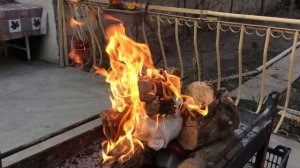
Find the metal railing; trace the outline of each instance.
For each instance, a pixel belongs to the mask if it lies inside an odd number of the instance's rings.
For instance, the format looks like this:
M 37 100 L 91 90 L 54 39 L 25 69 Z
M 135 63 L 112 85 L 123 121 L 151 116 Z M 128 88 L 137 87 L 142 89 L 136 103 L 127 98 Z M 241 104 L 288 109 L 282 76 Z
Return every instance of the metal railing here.
M 299 38 L 299 30 L 289 28 L 243 23 L 240 20 L 257 21 L 261 21 L 273 23 L 286 23 L 294 25 L 300 25 L 300 20 L 260 16 L 225 13 L 204 10 L 200 10 L 170 7 L 150 5 L 146 21 L 156 24 L 156 30 L 155 34 L 157 37 L 161 54 L 163 58 L 163 65 L 166 69 L 168 66 L 164 45 L 164 40 L 162 34 L 162 25 L 170 25 L 174 26 L 174 34 L 180 70 L 181 70 L 181 77 L 184 77 L 185 71 L 183 63 L 183 53 L 180 41 L 179 28 L 184 26 L 193 29 L 193 45 L 194 51 L 196 80 L 202 80 L 202 62 L 201 51 L 199 51 L 199 42 L 198 31 L 204 27 L 208 28 L 216 33 L 215 47 L 216 49 L 216 59 L 217 79 L 213 80 L 217 85 L 219 90 L 223 81 L 233 79 L 238 79 L 238 90 L 235 104 L 239 105 L 241 98 L 243 77 L 256 75 L 262 73 L 262 79 L 260 85 L 260 97 L 256 112 L 262 111 L 263 99 L 266 95 L 266 79 L 267 69 L 274 61 L 267 61 L 269 51 L 270 39 L 271 37 L 276 39 L 281 38 L 294 42 L 290 49 L 286 50 L 284 54 L 290 53 L 290 63 L 288 75 L 288 80 L 286 97 L 284 107 L 279 107 L 280 110 L 283 110 L 280 120 L 274 131 L 276 133 L 279 129 L 287 113 L 299 115 L 299 112 L 288 108 L 290 98 L 294 72 L 295 68 L 295 64 L 296 48 L 300 45 Z M 102 64 L 104 56 L 104 47 L 100 40 L 104 41 L 105 25 L 102 19 L 102 8 L 107 6 L 107 2 L 100 0 L 89 0 L 87 1 L 78 3 L 76 7 L 69 1 L 58 1 L 57 5 L 58 13 L 59 44 L 60 50 L 60 62 L 61 66 L 68 66 L 70 62 L 68 55 L 69 49 L 68 38 L 71 30 L 73 31 L 72 35 L 81 40 L 85 35 L 91 42 L 91 57 L 88 61 L 97 67 Z M 239 41 L 237 54 L 238 56 L 238 74 L 226 77 L 222 77 L 220 43 L 220 37 L 222 32 L 231 32 L 239 35 Z M 255 35 L 265 38 L 263 53 L 263 62 L 262 66 L 253 71 L 249 72 L 243 73 L 243 50 L 245 39 L 245 35 Z M 1 160 L 5 158 L 74 128 L 82 125 L 88 122 L 99 118 L 99 114 L 86 119 L 41 138 L 37 140 L 3 153 L 0 153 L 0 167 L 2 167 Z M 80 30 L 83 28 L 77 27 L 73 29 L 68 28 L 68 23 L 71 18 L 75 18 L 78 13 L 76 14 L 75 10 L 79 11 L 85 24 L 86 30 Z M 143 22 L 141 32 L 144 42 L 148 44 L 149 40 L 146 30 L 147 23 Z M 89 18 L 91 11 L 96 20 L 97 26 L 95 26 L 95 20 Z M 240 19 L 239 22 L 228 21 L 228 19 Z M 142 3 L 139 7 L 143 8 L 145 7 Z M 81 32 L 90 32 L 84 34 Z M 98 31 L 97 33 L 95 27 Z
M 261 73 L 260 96 L 256 111 L 259 112 L 262 110 L 264 98 L 266 95 L 266 79 L 267 69 L 271 64 L 268 60 L 270 40 L 271 37 L 275 39 L 282 38 L 286 40 L 293 41 L 291 52 L 286 98 L 283 109 L 283 113 L 277 126 L 274 132 L 278 131 L 288 111 L 289 102 L 290 98 L 295 66 L 295 54 L 298 46 L 299 34 L 299 30 L 291 28 L 245 23 L 249 21 L 256 22 L 287 24 L 296 25 L 300 25 L 300 20 L 296 19 L 279 18 L 273 17 L 226 13 L 204 10 L 171 7 L 150 5 L 146 21 L 156 25 L 156 33 L 163 62 L 164 69 L 168 67 L 168 64 L 162 31 L 162 26 L 167 25 L 174 26 L 174 34 L 181 77 L 184 77 L 185 73 L 183 59 L 182 47 L 180 43 L 179 28 L 184 26 L 193 30 L 193 40 L 196 80 L 201 80 L 202 73 L 201 51 L 199 51 L 199 38 L 198 34 L 199 30 L 205 27 L 216 33 L 215 47 L 216 49 L 216 59 L 217 79 L 212 81 L 217 83 L 217 89 L 221 89 L 222 81 L 230 79 L 238 79 L 238 89 L 235 104 L 239 106 L 242 92 L 243 78 L 247 76 L 252 76 Z M 67 24 L 70 19 L 76 15 L 74 9 L 80 12 L 86 25 L 86 30 L 91 41 L 91 58 L 93 65 L 101 65 L 104 53 L 104 45 L 100 41 L 104 36 L 105 25 L 102 19 L 102 8 L 105 8 L 107 5 L 106 1 L 98 0 L 88 0 L 90 1 L 80 2 L 75 6 L 69 1 L 58 3 L 59 12 L 60 16 L 63 15 L 59 20 L 61 39 L 60 37 L 61 65 L 66 67 L 70 61 L 68 58 L 67 29 Z M 226 77 L 222 77 L 220 43 L 220 37 L 222 32 L 231 32 L 239 35 L 239 41 L 237 54 L 238 56 L 238 74 Z M 243 73 L 243 50 L 245 39 L 245 35 L 255 35 L 265 38 L 263 53 L 263 62 L 262 66 L 254 71 Z M 141 32 L 144 42 L 149 43 L 146 28 L 147 24 L 144 22 L 141 26 Z M 95 21 L 88 17 L 91 11 L 96 15 L 99 32 L 97 34 L 93 28 Z M 81 27 L 76 27 L 73 29 L 75 37 L 81 38 Z M 141 4 L 139 5 L 142 9 L 146 6 Z

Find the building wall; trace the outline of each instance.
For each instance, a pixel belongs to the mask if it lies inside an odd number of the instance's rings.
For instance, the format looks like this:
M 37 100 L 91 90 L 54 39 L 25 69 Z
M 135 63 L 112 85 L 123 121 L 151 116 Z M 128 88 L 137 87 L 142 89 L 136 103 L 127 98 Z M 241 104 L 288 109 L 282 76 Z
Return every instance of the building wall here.
M 33 38 L 38 40 L 34 41 L 36 42 L 31 41 L 31 49 L 34 50 L 34 54 L 35 54 L 37 58 L 50 62 L 59 63 L 59 50 L 57 40 L 57 33 L 55 19 L 55 14 L 53 4 L 53 0 L 15 0 L 20 3 L 34 5 L 39 6 L 41 7 L 48 12 L 48 19 L 47 34 L 38 38 Z

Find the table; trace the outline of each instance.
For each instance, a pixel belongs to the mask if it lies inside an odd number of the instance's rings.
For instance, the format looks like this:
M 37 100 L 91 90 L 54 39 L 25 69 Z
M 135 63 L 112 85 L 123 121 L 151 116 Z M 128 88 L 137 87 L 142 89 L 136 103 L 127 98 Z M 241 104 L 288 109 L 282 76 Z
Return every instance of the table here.
M 7 55 L 7 47 L 12 47 L 23 50 L 27 52 L 27 56 L 28 62 L 31 62 L 30 48 L 29 41 L 29 36 L 41 35 L 41 22 L 43 11 L 42 7 L 39 7 L 12 2 L 8 3 L 0 4 L 0 41 L 6 41 L 14 39 L 25 38 L 25 47 L 22 47 L 5 43 L 4 47 Z

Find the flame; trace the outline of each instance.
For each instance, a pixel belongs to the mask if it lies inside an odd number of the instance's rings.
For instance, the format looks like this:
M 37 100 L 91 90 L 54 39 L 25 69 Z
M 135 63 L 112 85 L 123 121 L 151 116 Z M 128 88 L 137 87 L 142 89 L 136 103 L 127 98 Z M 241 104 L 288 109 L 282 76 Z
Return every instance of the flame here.
M 69 22 L 69 24 L 71 28 L 75 28 L 77 26 L 81 27 L 85 24 L 82 22 L 78 21 L 73 18 L 71 18 Z
M 80 1 L 78 0 L 70 0 L 71 3 L 78 3 Z
M 82 58 L 83 56 L 81 55 L 84 55 L 79 53 L 81 52 L 73 48 L 69 54 L 70 60 L 71 58 L 74 62 L 78 67 L 78 68 L 82 69 L 83 67 L 83 63 Z
M 196 111 L 202 115 L 207 115 L 208 110 L 206 105 L 204 110 L 201 105 L 197 105 L 191 97 L 181 95 L 181 91 L 180 78 L 176 76 L 168 74 L 164 71 L 159 70 L 154 67 L 150 51 L 147 45 L 138 43 L 126 36 L 124 27 L 122 23 L 111 26 L 107 29 L 106 36 L 108 43 L 106 50 L 109 56 L 111 68 L 109 72 L 104 69 L 96 68 L 96 73 L 100 74 L 106 77 L 106 81 L 110 84 L 112 108 L 111 111 L 116 115 L 115 119 L 121 116 L 117 122 L 118 126 L 116 131 L 116 135 L 112 136 L 105 128 L 103 130 L 107 140 L 102 143 L 103 148 L 102 153 L 104 163 L 112 159 L 116 159 L 122 163 L 136 152 L 138 146 L 144 148 L 143 143 L 138 139 L 133 136 L 136 127 L 139 126 L 139 121 L 148 117 L 145 108 L 145 103 L 140 100 L 139 94 L 138 81 L 141 80 L 146 80 L 154 83 L 159 81 L 162 85 L 163 91 L 162 99 L 172 99 L 177 102 L 181 102 L 180 106 L 184 107 L 190 111 Z M 154 84 L 153 91 L 150 93 L 155 95 L 157 90 Z M 158 121 L 158 115 L 157 119 L 153 119 Z
M 77 41 L 72 41 L 72 48 L 70 54 L 69 52 L 69 57 L 76 65 L 78 67 L 81 69 L 83 68 L 83 61 L 82 61 L 84 56 L 85 56 L 87 51 L 86 50 L 83 43 L 82 46 L 83 44 L 82 48 L 84 48 L 80 51 L 81 50 L 76 50 L 79 48 L 76 48 L 76 43 L 74 47 L 74 43 Z M 76 20 L 73 18 L 71 18 L 69 22 L 70 27 L 74 29 L 74 28 L 79 27 L 85 26 L 84 25 L 84 23 Z M 74 0 L 72 1 L 71 2 L 75 4 L 79 1 Z M 81 41 L 82 43 L 84 42 L 82 41 Z
M 122 23 L 123 23 L 121 20 L 110 15 L 105 14 L 104 17 L 103 15 L 104 20 L 113 22 Z

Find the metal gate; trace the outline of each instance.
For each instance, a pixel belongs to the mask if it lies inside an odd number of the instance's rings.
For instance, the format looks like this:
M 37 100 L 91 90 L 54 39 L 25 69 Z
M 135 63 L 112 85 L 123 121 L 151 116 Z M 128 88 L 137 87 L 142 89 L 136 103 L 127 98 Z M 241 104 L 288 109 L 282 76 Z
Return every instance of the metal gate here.
M 216 55 L 215 54 L 216 64 L 217 78 L 211 82 L 216 83 L 218 89 L 221 89 L 222 81 L 234 79 L 238 79 L 238 89 L 235 104 L 239 105 L 241 95 L 243 91 L 242 86 L 244 77 L 256 75 L 261 73 L 260 93 L 258 105 L 255 111 L 260 112 L 263 106 L 264 97 L 266 96 L 266 76 L 269 66 L 273 63 L 267 61 L 269 50 L 270 38 L 278 39 L 282 38 L 286 40 L 292 41 L 293 44 L 290 50 L 290 65 L 288 68 L 288 80 L 286 98 L 284 107 L 279 107 L 284 111 L 274 132 L 278 131 L 286 115 L 289 111 L 289 102 L 291 93 L 291 89 L 294 75 L 296 50 L 298 46 L 299 34 L 299 29 L 286 28 L 281 26 L 277 27 L 258 24 L 253 24 L 253 22 L 263 22 L 268 24 L 272 24 L 276 23 L 281 24 L 300 25 L 300 20 L 262 16 L 248 15 L 218 12 L 206 10 L 180 8 L 172 7 L 150 5 L 148 11 L 147 16 L 140 28 L 140 32 L 132 32 L 143 36 L 143 42 L 148 43 L 149 36 L 146 30 L 149 23 L 154 26 L 154 33 L 151 34 L 151 38 L 156 38 L 158 41 L 164 68 L 168 67 L 162 29 L 163 26 L 170 26 L 174 27 L 174 32 L 172 32 L 175 38 L 176 48 L 180 71 L 181 69 L 181 77 L 185 77 L 185 72 L 183 60 L 184 60 L 180 38 L 179 29 L 184 26 L 193 30 L 192 34 L 193 38 L 194 55 L 192 56 L 195 61 L 195 67 L 194 69 L 196 80 L 201 80 L 202 73 L 202 61 L 201 52 L 199 49 L 199 30 L 205 27 L 214 32 L 216 37 L 215 42 Z M 99 66 L 103 63 L 105 43 L 104 42 L 105 24 L 102 19 L 103 9 L 108 5 L 105 1 L 97 0 L 88 0 L 90 1 L 78 2 L 75 7 L 70 1 L 58 1 L 57 6 L 59 19 L 58 21 L 60 48 L 60 62 L 61 66 L 68 66 L 70 62 L 68 54 L 70 45 L 68 39 L 70 38 L 69 31 L 73 32 L 73 36 L 80 38 L 82 31 L 89 32 L 85 34 L 91 42 L 91 61 L 94 66 Z M 238 57 L 238 74 L 226 77 L 222 76 L 220 44 L 220 36 L 222 32 L 229 32 L 239 35 L 239 41 L 237 53 Z M 265 38 L 264 47 L 262 57 L 262 66 L 254 71 L 243 73 L 243 46 L 245 39 L 245 35 L 251 35 Z M 68 25 L 70 19 L 78 17 L 78 10 L 81 15 L 82 19 L 85 23 L 85 30 L 81 30 L 79 26 L 70 29 Z M 142 9 L 146 8 L 144 4 L 138 4 Z M 91 12 L 95 15 L 94 19 L 90 19 Z M 298 116 L 300 113 L 296 112 Z

